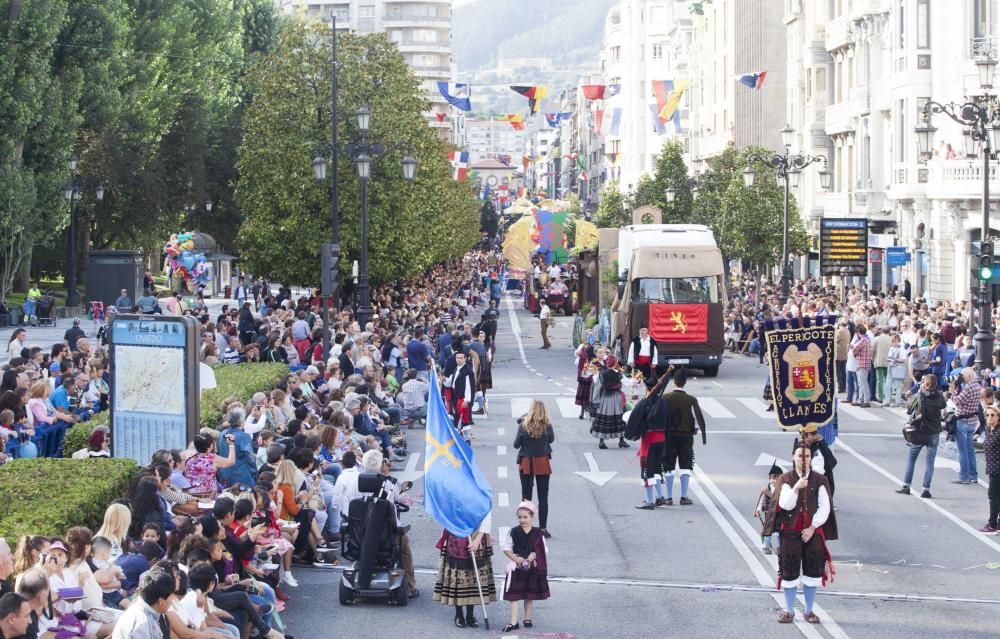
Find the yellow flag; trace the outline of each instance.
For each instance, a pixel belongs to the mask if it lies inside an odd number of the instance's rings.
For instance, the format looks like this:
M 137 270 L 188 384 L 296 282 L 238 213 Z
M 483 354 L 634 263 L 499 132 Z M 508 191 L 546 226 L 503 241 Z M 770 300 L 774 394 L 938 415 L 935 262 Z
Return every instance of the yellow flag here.
M 660 111 L 659 116 L 664 122 L 668 121 L 672 118 L 678 107 L 681 99 L 684 93 L 690 84 L 690 80 L 676 80 L 675 87 L 669 94 L 662 110 Z
M 599 232 L 598 229 L 594 223 L 581 219 L 577 219 L 576 222 L 575 246 L 578 248 L 589 248 L 598 245 Z

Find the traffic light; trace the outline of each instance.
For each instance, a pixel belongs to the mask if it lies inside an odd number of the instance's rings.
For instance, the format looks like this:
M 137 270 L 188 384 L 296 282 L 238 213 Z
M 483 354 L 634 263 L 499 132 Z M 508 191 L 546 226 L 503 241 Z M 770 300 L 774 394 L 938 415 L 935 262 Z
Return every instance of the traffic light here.
M 992 242 L 981 242 L 980 255 L 978 259 L 978 264 L 977 275 L 979 280 L 986 281 L 992 280 L 994 272 L 994 248 Z
M 321 247 L 321 291 L 323 295 L 337 297 L 339 293 L 338 289 L 340 281 L 339 271 L 340 253 L 340 245 L 325 243 Z

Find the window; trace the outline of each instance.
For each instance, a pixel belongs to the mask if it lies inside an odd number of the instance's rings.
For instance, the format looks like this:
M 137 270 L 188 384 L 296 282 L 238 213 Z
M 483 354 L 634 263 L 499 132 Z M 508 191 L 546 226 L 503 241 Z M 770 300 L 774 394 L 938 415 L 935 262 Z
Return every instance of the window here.
M 412 31 L 412 40 L 416 42 L 420 42 L 433 43 L 438 41 L 438 35 L 437 31 L 429 29 L 416 29 Z
M 923 49 L 930 48 L 930 41 L 929 0 L 918 0 L 917 9 L 917 47 Z
M 670 278 L 640 278 L 632 282 L 632 301 L 638 303 L 666 303 L 671 304 L 694 303 L 717 303 L 719 299 L 719 288 L 718 277 L 714 276 L 704 277 Z
M 345 22 L 345 23 L 349 21 L 349 8 L 337 8 L 333 10 L 333 14 L 338 22 Z
M 898 46 L 900 50 L 906 49 L 906 0 L 899 0 L 898 5 Z
M 993 27 L 994 13 L 991 0 L 972 0 L 973 4 L 973 29 L 975 37 L 984 37 L 994 35 L 995 31 Z
M 611 54 L 611 61 L 615 62 L 620 61 L 621 57 L 621 47 L 616 45 L 612 47 L 610 52 Z
M 362 5 L 358 7 L 358 18 L 375 18 L 375 5 Z
M 907 158 L 906 148 L 908 147 L 906 142 L 908 134 L 906 123 L 906 100 L 897 100 L 897 162 L 905 162 Z
M 389 30 L 388 34 L 391 41 L 398 44 L 403 42 L 403 32 L 400 30 Z
M 664 50 L 665 46 L 664 43 L 654 43 L 652 46 L 652 59 L 657 60 L 663 59 L 664 55 Z

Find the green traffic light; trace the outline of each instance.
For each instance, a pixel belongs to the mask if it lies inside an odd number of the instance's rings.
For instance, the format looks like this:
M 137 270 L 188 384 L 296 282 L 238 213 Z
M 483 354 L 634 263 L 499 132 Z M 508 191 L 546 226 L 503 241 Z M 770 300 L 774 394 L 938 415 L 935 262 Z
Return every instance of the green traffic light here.
M 984 266 L 979 269 L 979 279 L 986 281 L 993 279 L 993 268 L 991 267 Z

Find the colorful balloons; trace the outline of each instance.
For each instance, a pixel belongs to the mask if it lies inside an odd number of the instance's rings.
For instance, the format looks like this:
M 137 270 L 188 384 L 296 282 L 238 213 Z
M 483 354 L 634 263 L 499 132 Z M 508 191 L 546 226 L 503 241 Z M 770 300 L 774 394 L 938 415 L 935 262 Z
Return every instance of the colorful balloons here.
M 195 238 L 193 232 L 173 233 L 164 247 L 166 263 L 175 276 L 186 282 L 192 282 L 199 288 L 203 287 L 213 280 L 212 266 L 203 253 L 195 253 Z

